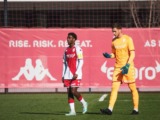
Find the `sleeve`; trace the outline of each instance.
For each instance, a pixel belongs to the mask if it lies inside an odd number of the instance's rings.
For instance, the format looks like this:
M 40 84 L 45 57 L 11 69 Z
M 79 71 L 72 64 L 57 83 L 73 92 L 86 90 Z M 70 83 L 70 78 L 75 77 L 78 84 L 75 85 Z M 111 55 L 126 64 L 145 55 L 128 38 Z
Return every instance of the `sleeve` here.
M 78 46 L 76 50 L 78 61 L 77 69 L 75 73 L 76 74 L 80 73 L 78 72 L 82 70 L 83 62 L 83 52 L 81 48 L 79 47 Z
M 115 49 L 113 45 L 113 43 L 111 48 L 112 48 L 111 58 L 115 58 Z
M 128 47 L 129 51 L 134 51 L 135 49 L 133 41 L 131 37 L 129 37 L 128 40 Z
M 112 53 L 115 54 L 115 49 L 113 45 L 112 46 Z
M 67 67 L 66 58 L 65 53 L 64 51 L 63 60 L 63 65 L 62 72 L 62 76 L 63 78 Z
M 80 47 L 76 47 L 76 52 L 78 60 L 79 59 L 83 59 L 83 52 L 81 48 Z

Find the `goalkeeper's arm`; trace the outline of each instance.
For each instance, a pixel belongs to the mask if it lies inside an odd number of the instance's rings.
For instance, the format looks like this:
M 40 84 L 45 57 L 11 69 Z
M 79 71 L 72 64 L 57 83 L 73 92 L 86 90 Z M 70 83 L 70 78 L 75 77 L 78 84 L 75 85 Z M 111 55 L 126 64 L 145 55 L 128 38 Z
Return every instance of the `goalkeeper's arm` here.
M 130 51 L 130 56 L 128 60 L 128 64 L 131 64 L 133 61 L 135 57 L 135 51 Z
M 130 51 L 130 56 L 128 61 L 125 66 L 124 66 L 121 68 L 122 72 L 122 74 L 128 74 L 129 69 L 130 65 L 133 61 L 135 57 L 135 51 Z
M 109 54 L 111 55 L 111 58 L 115 58 L 115 54 L 113 53 Z

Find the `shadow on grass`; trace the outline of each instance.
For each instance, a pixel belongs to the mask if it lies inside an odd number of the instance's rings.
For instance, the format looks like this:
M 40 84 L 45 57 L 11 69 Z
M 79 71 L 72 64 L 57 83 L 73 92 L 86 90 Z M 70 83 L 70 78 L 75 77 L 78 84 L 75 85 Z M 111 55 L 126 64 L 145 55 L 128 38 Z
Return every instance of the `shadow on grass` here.
M 20 112 L 20 114 L 33 114 L 37 115 L 35 114 L 44 115 L 64 115 L 68 112 L 56 112 L 52 113 L 38 112 Z M 101 115 L 103 115 L 98 112 L 87 112 L 86 115 L 89 114 Z M 82 112 L 77 112 L 77 114 L 82 114 L 83 116 Z
M 88 112 L 85 114 L 92 114 L 99 115 L 103 115 L 99 112 Z
M 20 114 L 33 114 L 37 115 L 35 114 L 44 115 L 63 115 L 67 112 L 55 112 L 57 113 L 53 112 L 55 113 L 50 113 L 38 112 L 20 112 Z

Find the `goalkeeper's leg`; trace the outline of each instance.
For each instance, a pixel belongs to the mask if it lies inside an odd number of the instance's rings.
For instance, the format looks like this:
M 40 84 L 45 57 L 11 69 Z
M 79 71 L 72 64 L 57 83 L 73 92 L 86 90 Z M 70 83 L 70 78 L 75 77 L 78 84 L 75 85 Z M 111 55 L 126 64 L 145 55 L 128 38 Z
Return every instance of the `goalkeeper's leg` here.
M 134 83 L 129 83 L 128 85 L 130 89 L 132 94 L 132 98 L 134 107 L 134 110 L 138 112 L 139 100 L 139 96 L 138 92 L 136 88 L 136 84 Z
M 110 109 L 112 111 L 114 107 L 116 100 L 117 100 L 118 92 L 121 82 L 117 81 L 119 82 L 113 82 L 112 84 L 112 88 L 109 102 L 109 106 L 108 109 Z

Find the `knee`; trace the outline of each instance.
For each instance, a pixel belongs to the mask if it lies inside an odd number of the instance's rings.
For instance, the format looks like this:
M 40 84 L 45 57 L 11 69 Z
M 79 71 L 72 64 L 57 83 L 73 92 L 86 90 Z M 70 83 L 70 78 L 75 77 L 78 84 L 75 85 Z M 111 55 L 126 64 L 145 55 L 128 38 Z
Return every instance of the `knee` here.
M 71 89 L 71 91 L 74 96 L 77 92 L 77 91 L 73 89 L 72 91 Z
M 129 83 L 129 87 L 131 91 L 137 91 L 137 89 L 135 83 L 131 83 L 130 85 Z
M 114 91 L 118 91 L 120 84 L 121 83 L 115 82 L 112 84 L 112 90 Z

